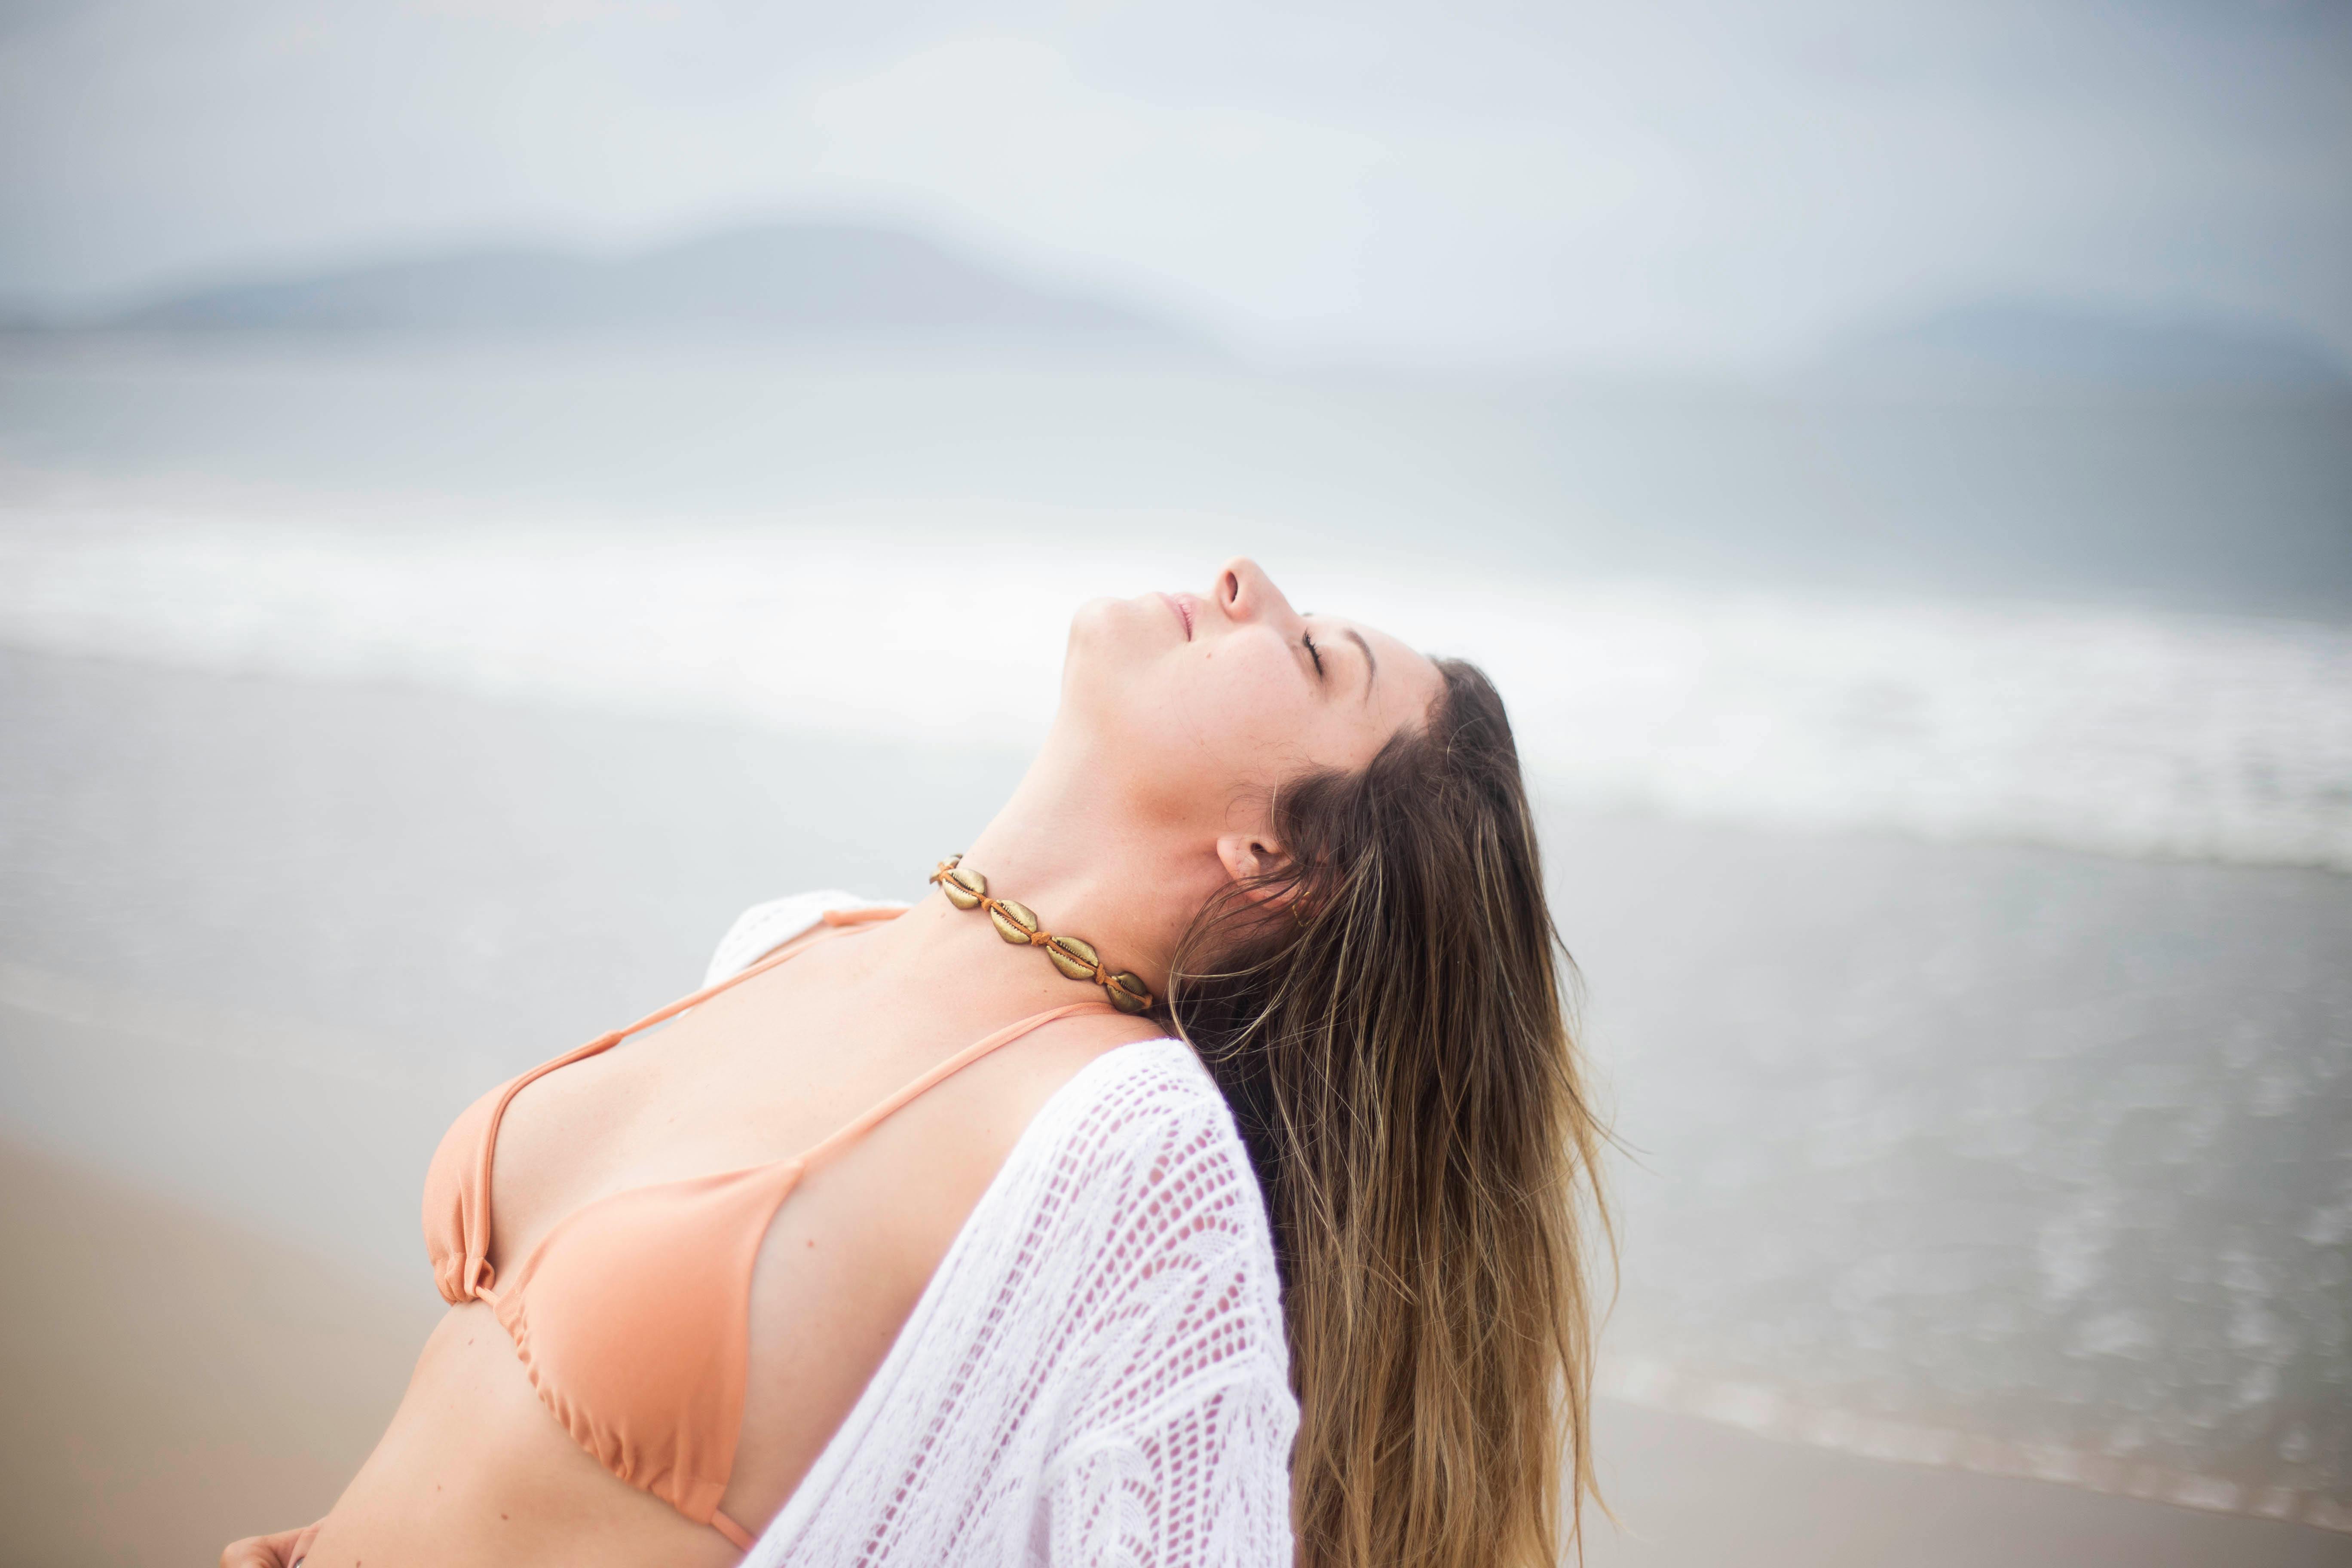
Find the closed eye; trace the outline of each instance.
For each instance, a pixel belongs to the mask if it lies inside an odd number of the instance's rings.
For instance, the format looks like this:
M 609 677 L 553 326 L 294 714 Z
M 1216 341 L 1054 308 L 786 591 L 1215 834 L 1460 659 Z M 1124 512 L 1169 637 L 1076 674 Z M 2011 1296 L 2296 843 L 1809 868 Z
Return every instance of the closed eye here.
M 1302 640 L 1309 654 L 1318 680 L 1324 679 L 1324 668 L 1320 654 L 1310 633 L 1302 633 Z

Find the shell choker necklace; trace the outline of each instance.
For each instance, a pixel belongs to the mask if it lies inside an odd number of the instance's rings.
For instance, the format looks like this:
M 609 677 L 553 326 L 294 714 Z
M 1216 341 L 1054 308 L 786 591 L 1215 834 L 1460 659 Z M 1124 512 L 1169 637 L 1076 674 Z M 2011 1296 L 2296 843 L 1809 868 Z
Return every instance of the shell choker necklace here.
M 1036 914 L 1020 902 L 990 897 L 985 877 L 961 867 L 961 853 L 941 862 L 928 880 L 939 884 L 949 900 L 960 910 L 984 909 L 999 935 L 1008 943 L 1043 948 L 1055 967 L 1067 978 L 1100 984 L 1113 1007 L 1124 1014 L 1143 1014 L 1154 1005 L 1154 997 L 1134 973 L 1107 970 L 1094 946 L 1081 940 L 1045 932 Z

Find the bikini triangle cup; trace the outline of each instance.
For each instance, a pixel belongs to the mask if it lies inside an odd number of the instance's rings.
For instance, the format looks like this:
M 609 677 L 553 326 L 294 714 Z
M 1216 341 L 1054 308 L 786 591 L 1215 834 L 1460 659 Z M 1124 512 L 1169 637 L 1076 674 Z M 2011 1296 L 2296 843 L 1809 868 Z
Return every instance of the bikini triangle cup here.
M 800 949 L 793 945 L 635 1022 L 531 1069 L 479 1100 L 447 1131 L 426 1175 L 425 1228 L 440 1292 L 451 1304 L 484 1300 L 508 1331 L 542 1403 L 607 1470 L 748 1550 L 755 1535 L 719 1508 L 731 1476 L 747 1388 L 751 1273 L 775 1213 L 803 1178 L 912 1100 L 975 1061 L 1045 1025 L 1076 1015 L 1114 1011 L 1105 1000 L 1076 1002 L 1021 1019 L 946 1058 L 811 1148 L 780 1162 L 607 1194 L 564 1215 L 505 1277 L 489 1263 L 491 1169 L 499 1123 L 513 1097 L 535 1079 L 604 1050 L 786 962 Z M 901 907 L 825 912 L 824 924 L 843 928 L 896 917 Z

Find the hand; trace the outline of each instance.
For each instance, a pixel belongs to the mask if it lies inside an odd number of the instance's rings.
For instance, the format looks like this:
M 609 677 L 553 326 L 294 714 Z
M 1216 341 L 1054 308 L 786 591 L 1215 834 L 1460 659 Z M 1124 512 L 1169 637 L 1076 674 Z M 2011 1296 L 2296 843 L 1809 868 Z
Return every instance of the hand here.
M 299 1529 L 239 1540 L 226 1546 L 220 1557 L 220 1568 L 291 1568 L 302 1560 L 320 1528 L 315 1524 Z

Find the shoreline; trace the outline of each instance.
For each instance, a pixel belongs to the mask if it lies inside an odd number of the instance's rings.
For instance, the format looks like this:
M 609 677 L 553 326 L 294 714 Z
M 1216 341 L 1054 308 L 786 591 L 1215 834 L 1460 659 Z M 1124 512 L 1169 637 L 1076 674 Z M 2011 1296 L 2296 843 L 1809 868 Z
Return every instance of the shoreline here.
M 2078 1447 L 2006 1441 L 1961 1429 L 1871 1416 L 1807 1403 L 1804 1397 L 1758 1381 L 1711 1377 L 1649 1357 L 1614 1357 L 1603 1352 L 1596 1382 L 1600 1396 L 1648 1413 L 1689 1417 L 1767 1440 L 1886 1463 L 2049 1484 L 2212 1515 L 2274 1521 L 2352 1537 L 2352 1510 L 2321 1491 L 2276 1487 L 2255 1490 L 2224 1476 L 2188 1472 Z

